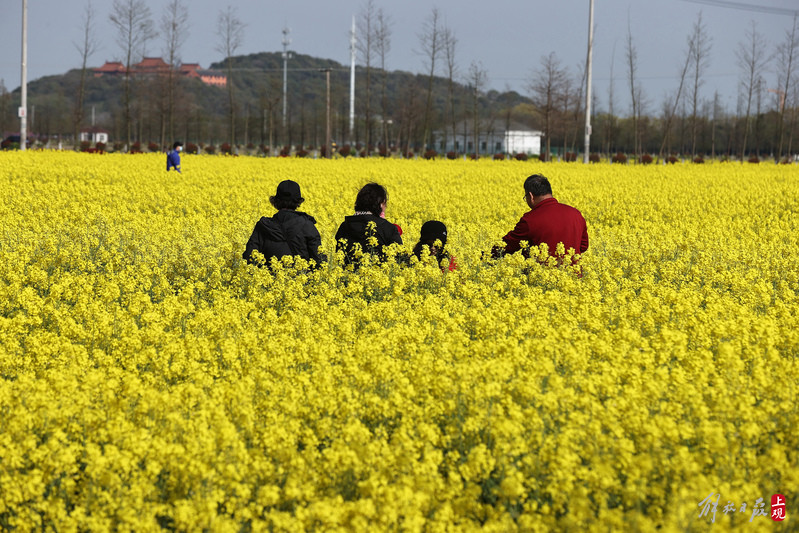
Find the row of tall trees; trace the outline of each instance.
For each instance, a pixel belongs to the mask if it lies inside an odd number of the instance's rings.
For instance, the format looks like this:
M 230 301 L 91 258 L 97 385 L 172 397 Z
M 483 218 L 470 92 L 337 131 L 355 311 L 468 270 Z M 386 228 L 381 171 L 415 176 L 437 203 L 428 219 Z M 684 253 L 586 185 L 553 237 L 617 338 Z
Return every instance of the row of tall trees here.
M 458 55 L 458 37 L 437 8 L 431 8 L 417 35 L 422 74 L 399 77 L 388 69 L 393 23 L 390 16 L 372 0 L 366 0 L 357 18 L 357 118 L 352 129 L 348 120 L 349 94 L 345 67 L 330 61 L 324 67 L 333 69 L 331 95 L 333 135 L 339 144 L 390 147 L 404 151 L 440 147 L 467 129 L 473 136 L 472 150 L 481 151 L 480 135 L 517 122 L 543 131 L 546 154 L 578 151 L 584 122 L 585 65 L 566 68 L 554 52 L 543 56 L 529 78 L 526 97 L 508 92 L 516 98 L 486 90 L 488 79 L 485 67 L 474 60 L 464 68 Z M 225 59 L 215 67 L 227 72 L 226 99 L 216 87 L 202 94 L 178 73 L 182 49 L 190 30 L 185 0 L 167 0 L 157 26 L 144 0 L 114 0 L 107 20 L 114 25 L 117 44 L 126 69 L 119 89 L 119 101 L 102 110 L 104 125 L 110 125 L 115 138 L 130 147 L 134 141 L 157 141 L 162 148 L 178 137 L 193 142 L 305 146 L 321 144 L 327 111 L 321 82 L 299 64 L 292 73 L 294 89 L 289 93 L 287 122 L 275 120 L 283 99 L 279 69 L 265 57 L 259 67 L 235 55 L 243 42 L 245 27 L 232 6 L 218 12 L 217 50 Z M 631 106 L 619 114 L 615 101 L 615 82 L 610 82 L 606 110 L 598 107 L 598 96 L 594 94 L 593 143 L 596 152 L 653 153 L 662 157 L 670 153 L 742 156 L 751 151 L 766 151 L 780 157 L 794 149 L 799 97 L 796 69 L 799 34 L 797 20 L 772 51 L 753 23 L 736 51 L 740 71 L 738 103 L 733 111 L 722 106 L 718 95 L 701 94 L 713 46 L 700 12 L 687 38 L 676 89 L 665 97 L 658 112 L 644 93 L 638 72 L 638 58 L 634 36 L 628 23 L 624 54 L 625 83 Z M 86 121 L 86 96 L 100 80 L 87 77 L 88 62 L 99 46 L 94 32 L 97 19 L 95 6 L 88 0 L 81 27 L 81 40 L 75 43 L 81 62 L 70 130 L 75 137 Z M 130 70 L 157 37 L 170 69 L 163 75 L 141 78 Z M 56 117 L 57 97 L 40 104 L 40 112 Z M 0 121 L 6 122 L 7 92 L 0 86 Z M 46 115 L 52 128 L 64 120 Z M 776 73 L 776 79 L 766 82 L 770 73 Z M 294 65 L 302 58 L 295 54 Z
M 609 152 L 619 149 L 636 154 L 654 153 L 662 157 L 675 150 L 692 157 L 702 154 L 714 155 L 719 150 L 729 156 L 743 157 L 750 152 L 767 151 L 779 158 L 794 149 L 793 136 L 796 132 L 799 95 L 796 62 L 799 49 L 799 25 L 796 18 L 775 49 L 771 50 L 753 22 L 735 51 L 740 71 L 737 104 L 735 110 L 723 109 L 718 94 L 703 97 L 701 92 L 710 63 L 712 44 L 700 11 L 686 40 L 685 54 L 679 69 L 677 89 L 665 97 L 660 114 L 652 113 L 650 102 L 643 90 L 638 71 L 639 60 L 634 38 L 629 23 L 625 43 L 625 79 L 630 105 L 628 118 L 621 122 L 615 113 L 614 82 L 609 85 L 607 110 L 596 113 L 593 122 L 598 123 L 592 143 L 598 146 L 597 151 Z M 581 123 L 582 89 L 584 85 L 583 64 L 573 72 L 564 67 L 554 52 L 543 57 L 528 86 L 545 139 L 546 152 L 551 154 L 553 142 L 563 142 L 563 150 L 576 149 L 577 130 Z M 610 78 L 614 79 L 612 62 Z M 769 73 L 776 75 L 768 82 Z M 653 145 L 654 137 L 660 141 Z
M 175 114 L 180 90 L 178 70 L 180 66 L 182 48 L 189 34 L 188 7 L 184 0 L 167 0 L 158 24 L 154 24 L 152 14 L 144 0 L 114 0 L 108 17 L 115 30 L 116 42 L 120 50 L 125 68 L 123 79 L 122 108 L 123 135 L 127 146 L 131 146 L 134 138 L 134 112 L 137 106 L 133 83 L 132 66 L 140 60 L 148 43 L 157 37 L 161 37 L 162 53 L 169 67 L 167 72 L 153 78 L 149 91 L 139 91 L 139 95 L 146 94 L 150 102 L 154 102 L 160 123 L 159 132 L 160 145 L 164 145 L 176 135 Z M 217 32 L 218 40 L 217 50 L 228 59 L 228 114 L 231 141 L 235 141 L 235 106 L 233 77 L 230 70 L 230 60 L 242 43 L 244 25 L 237 16 L 234 8 L 230 6 L 219 12 Z M 74 138 L 78 138 L 79 131 L 84 121 L 84 106 L 88 59 L 99 49 L 96 34 L 96 10 L 91 1 L 87 1 L 81 26 L 82 41 L 74 43 L 81 57 L 80 80 L 74 108 Z

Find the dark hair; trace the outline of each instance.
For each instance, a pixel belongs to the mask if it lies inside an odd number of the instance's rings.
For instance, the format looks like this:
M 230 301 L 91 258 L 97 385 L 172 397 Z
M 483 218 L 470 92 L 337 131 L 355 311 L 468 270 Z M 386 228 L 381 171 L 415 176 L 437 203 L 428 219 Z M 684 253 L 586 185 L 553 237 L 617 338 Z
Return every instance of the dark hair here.
M 447 239 L 447 228 L 445 224 L 437 220 L 429 220 L 422 225 L 420 235 L 420 242 L 426 242 L 430 244 L 434 243 L 437 239 L 441 241 L 442 245 L 446 245 Z
M 361 212 L 366 211 L 371 213 L 376 216 L 380 216 L 382 209 L 381 204 L 388 201 L 388 197 L 386 189 L 382 186 L 376 183 L 369 183 L 363 186 L 356 196 L 355 204 L 354 208 L 356 212 Z
M 183 143 L 178 141 L 173 144 L 173 149 L 175 149 L 180 146 L 183 146 Z
M 278 210 L 283 209 L 288 209 L 295 210 L 303 203 L 304 199 L 300 198 L 299 200 L 282 197 L 275 196 L 271 196 L 269 199 L 273 207 Z
M 552 191 L 551 186 L 547 178 L 542 175 L 536 174 L 528 177 L 524 183 L 524 188 L 527 193 L 531 193 L 535 197 L 547 195 L 551 195 Z

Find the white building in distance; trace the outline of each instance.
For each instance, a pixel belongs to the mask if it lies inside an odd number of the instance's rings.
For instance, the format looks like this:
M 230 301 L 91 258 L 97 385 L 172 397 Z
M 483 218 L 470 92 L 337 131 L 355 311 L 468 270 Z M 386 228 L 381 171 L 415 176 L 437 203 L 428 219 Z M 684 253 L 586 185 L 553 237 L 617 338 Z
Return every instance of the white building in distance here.
M 541 146 L 542 132 L 512 121 L 508 123 L 502 120 L 482 120 L 478 122 L 476 137 L 474 130 L 474 120 L 465 120 L 456 123 L 454 136 L 451 128 L 434 132 L 435 148 L 439 153 L 453 152 L 461 154 L 465 153 L 469 154 L 478 152 L 475 146 L 475 136 L 479 149 L 479 153 L 483 155 L 506 153 L 513 155 L 522 153 L 528 155 L 541 155 Z

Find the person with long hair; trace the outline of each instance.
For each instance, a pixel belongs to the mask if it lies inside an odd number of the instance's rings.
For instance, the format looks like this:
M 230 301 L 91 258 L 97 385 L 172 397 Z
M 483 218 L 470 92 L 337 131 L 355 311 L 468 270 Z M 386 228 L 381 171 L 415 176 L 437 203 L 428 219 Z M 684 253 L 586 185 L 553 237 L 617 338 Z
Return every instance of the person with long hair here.
M 402 240 L 399 227 L 384 219 L 388 202 L 388 194 L 386 188 L 376 183 L 369 183 L 361 188 L 356 197 L 353 215 L 346 216 L 335 235 L 337 252 L 343 250 L 345 264 L 359 264 L 359 253 L 364 254 L 368 253 L 377 257 L 381 260 L 385 260 L 384 247 L 395 243 L 402 244 Z

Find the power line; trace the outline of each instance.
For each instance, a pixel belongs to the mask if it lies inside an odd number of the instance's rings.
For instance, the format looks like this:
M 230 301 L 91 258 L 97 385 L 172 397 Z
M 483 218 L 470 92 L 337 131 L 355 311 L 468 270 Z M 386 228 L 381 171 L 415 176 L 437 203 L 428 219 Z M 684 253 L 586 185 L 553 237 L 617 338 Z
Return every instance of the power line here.
M 765 6 L 754 4 L 721 0 L 682 0 L 691 3 L 708 5 L 718 7 L 765 13 L 782 15 L 799 16 L 799 11 L 785 8 L 773 7 Z

